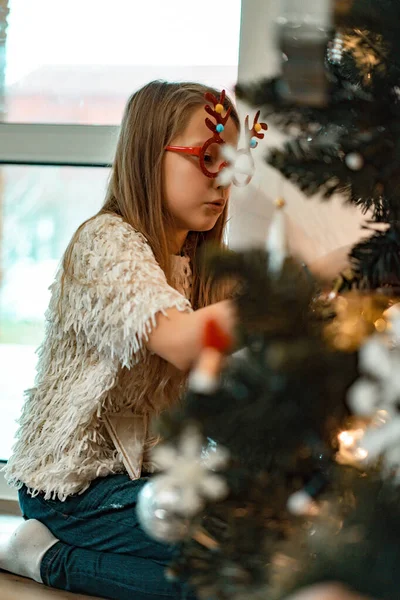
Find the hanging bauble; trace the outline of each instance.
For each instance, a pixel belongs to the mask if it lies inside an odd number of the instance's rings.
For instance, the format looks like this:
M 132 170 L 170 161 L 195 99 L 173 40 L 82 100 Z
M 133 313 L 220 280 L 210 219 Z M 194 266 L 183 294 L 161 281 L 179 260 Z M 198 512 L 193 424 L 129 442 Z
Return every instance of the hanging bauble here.
M 358 171 L 362 169 L 364 165 L 364 159 L 362 155 L 356 152 L 353 152 L 348 154 L 345 158 L 345 162 L 348 168 L 352 170 L 353 171 Z
M 329 44 L 328 49 L 327 55 L 329 60 L 334 64 L 338 64 L 341 62 L 343 55 L 343 51 L 344 43 L 342 35 L 339 33 L 337 33 L 333 41 Z
M 174 543 L 184 539 L 188 532 L 189 526 L 189 520 L 185 517 L 178 514 L 174 508 L 180 504 L 180 491 L 177 487 L 165 485 L 163 481 L 159 482 L 156 478 L 144 486 L 139 495 L 137 506 L 137 514 L 141 525 L 145 531 L 150 537 L 163 542 Z

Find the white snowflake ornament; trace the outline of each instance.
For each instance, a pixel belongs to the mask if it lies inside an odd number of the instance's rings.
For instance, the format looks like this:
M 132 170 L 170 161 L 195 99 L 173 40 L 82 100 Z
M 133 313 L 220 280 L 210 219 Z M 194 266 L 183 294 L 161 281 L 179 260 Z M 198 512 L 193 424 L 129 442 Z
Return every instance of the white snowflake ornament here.
M 221 500 L 228 494 L 228 487 L 224 479 L 212 471 L 224 467 L 228 460 L 228 451 L 218 446 L 214 447 L 211 452 L 204 452 L 204 446 L 202 437 L 194 427 L 188 427 L 182 434 L 178 449 L 169 444 L 162 444 L 154 449 L 152 455 L 157 467 L 164 472 L 155 477 L 158 489 L 168 489 L 178 491 L 175 507 L 176 512 L 191 518 L 203 508 L 205 500 Z
M 359 416 L 373 416 L 376 411 L 384 409 L 394 416 L 398 412 L 397 405 L 400 399 L 400 351 L 391 350 L 385 337 L 373 336 L 363 347 L 360 352 L 360 371 L 368 377 L 361 377 L 349 390 L 348 401 L 350 408 Z
M 360 368 L 362 375 L 349 390 L 348 397 L 348 403 L 355 415 L 371 419 L 362 436 L 354 447 L 354 451 L 359 453 L 363 462 L 370 463 L 381 457 L 385 472 L 399 479 L 400 475 L 400 348 L 398 344 L 398 336 L 400 329 L 400 320 L 398 314 L 392 313 L 391 326 L 388 333 L 371 337 L 365 344 L 360 352 Z
M 258 121 L 260 114 L 259 110 L 254 117 L 252 128 L 249 125 L 249 115 L 245 120 L 245 147 L 238 150 L 227 144 L 222 144 L 220 151 L 225 163 L 218 176 L 217 181 L 220 186 L 227 187 L 232 184 L 241 187 L 247 185 L 252 179 L 255 169 L 255 165 L 254 160 L 251 154 L 251 150 L 257 147 L 258 141 L 263 139 L 264 135 L 263 131 L 267 131 L 268 127 L 266 123 L 261 123 Z
M 227 187 L 232 184 L 241 187 L 246 185 L 250 182 L 255 170 L 254 158 L 251 156 L 250 149 L 241 149 L 237 150 L 232 146 L 225 143 L 221 149 L 221 154 L 227 165 L 223 168 L 218 176 L 217 182 L 223 187 Z

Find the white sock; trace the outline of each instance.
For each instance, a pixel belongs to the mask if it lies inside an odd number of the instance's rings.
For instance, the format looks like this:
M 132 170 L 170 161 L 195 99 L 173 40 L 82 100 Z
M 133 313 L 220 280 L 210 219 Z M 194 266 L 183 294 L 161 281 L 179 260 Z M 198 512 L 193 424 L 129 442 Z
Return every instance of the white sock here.
M 11 535 L 1 536 L 0 541 L 0 568 L 18 575 L 32 579 L 40 583 L 43 583 L 41 578 L 40 571 L 41 562 L 44 555 L 58 540 L 53 535 L 47 527 L 39 521 L 34 519 L 30 519 L 19 525 Z

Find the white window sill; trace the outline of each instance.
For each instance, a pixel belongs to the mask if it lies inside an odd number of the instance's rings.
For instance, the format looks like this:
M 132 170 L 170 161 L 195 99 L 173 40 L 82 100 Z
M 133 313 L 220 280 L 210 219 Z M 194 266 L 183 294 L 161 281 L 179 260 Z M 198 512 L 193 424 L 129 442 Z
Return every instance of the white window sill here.
M 95 166 L 102 167 L 109 166 L 113 160 L 119 130 L 117 126 L 62 125 L 52 124 L 22 124 L 0 123 L 0 164 L 54 165 L 83 166 Z
M 0 499 L 2 500 L 13 501 L 18 503 L 18 493 L 16 489 L 9 486 L 6 481 L 3 472 L 0 472 Z M 5 462 L 0 462 L 0 468 L 3 468 L 5 466 Z

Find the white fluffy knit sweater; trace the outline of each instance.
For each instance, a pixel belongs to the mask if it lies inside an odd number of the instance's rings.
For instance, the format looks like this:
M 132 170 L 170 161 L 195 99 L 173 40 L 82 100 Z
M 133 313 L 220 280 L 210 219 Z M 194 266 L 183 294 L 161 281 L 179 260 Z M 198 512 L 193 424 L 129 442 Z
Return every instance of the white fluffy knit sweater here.
M 25 484 L 33 495 L 43 491 L 45 498 L 57 497 L 62 500 L 69 495 L 83 492 L 94 478 L 128 470 L 132 477 L 140 477 L 142 462 L 147 446 L 155 444 L 147 429 L 148 418 L 171 403 L 171 398 L 162 398 L 162 390 L 157 392 L 159 397 L 146 398 L 143 394 L 143 371 L 155 357 L 145 348 L 144 343 L 153 325 L 156 313 L 174 307 L 182 311 L 190 311 L 191 272 L 188 257 L 172 257 L 172 286 L 168 284 L 164 273 L 158 264 L 146 239 L 118 216 L 105 214 L 90 220 L 80 231 L 72 252 L 72 276 L 63 278 L 61 267 L 51 288 L 51 298 L 46 317 L 46 336 L 40 348 L 35 387 L 26 392 L 26 399 L 12 456 L 6 467 L 6 476 L 10 484 L 19 487 Z M 147 470 L 152 470 L 145 457 L 143 467 Z

